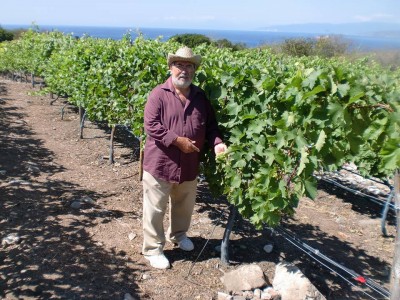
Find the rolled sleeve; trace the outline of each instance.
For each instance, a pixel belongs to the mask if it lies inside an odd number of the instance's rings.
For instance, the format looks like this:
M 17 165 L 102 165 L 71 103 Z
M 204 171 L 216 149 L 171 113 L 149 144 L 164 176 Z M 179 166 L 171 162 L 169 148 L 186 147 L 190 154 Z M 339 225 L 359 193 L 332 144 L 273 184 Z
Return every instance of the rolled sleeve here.
M 173 143 L 173 141 L 177 139 L 178 137 L 179 136 L 175 133 L 171 131 L 168 131 L 165 135 L 162 141 L 165 146 L 168 147 Z

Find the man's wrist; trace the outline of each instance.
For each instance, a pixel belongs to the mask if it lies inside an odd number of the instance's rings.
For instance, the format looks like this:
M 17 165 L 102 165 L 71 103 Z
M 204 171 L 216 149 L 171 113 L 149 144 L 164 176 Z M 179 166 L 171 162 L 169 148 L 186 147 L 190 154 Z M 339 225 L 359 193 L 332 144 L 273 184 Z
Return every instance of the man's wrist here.
M 171 144 L 175 146 L 177 146 L 179 143 L 178 138 L 179 140 L 179 136 L 177 137 L 173 140 Z

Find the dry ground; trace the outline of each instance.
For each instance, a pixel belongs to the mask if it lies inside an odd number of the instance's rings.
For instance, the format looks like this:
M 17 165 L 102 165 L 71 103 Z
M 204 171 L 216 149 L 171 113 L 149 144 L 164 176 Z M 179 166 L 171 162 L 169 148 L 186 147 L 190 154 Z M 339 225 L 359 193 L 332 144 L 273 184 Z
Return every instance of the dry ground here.
M 59 99 L 50 105 L 50 97 L 33 95 L 38 90 L 29 84 L 0 79 L 0 236 L 1 240 L 15 232 L 21 240 L 17 244 L 2 245 L 0 249 L 0 298 L 7 299 L 123 299 L 126 292 L 138 299 L 215 299 L 218 291 L 225 291 L 219 279 L 223 273 L 246 263 L 258 263 L 272 281 L 276 263 L 283 259 L 295 263 L 328 299 L 370 299 L 366 292 L 376 299 L 383 298 L 347 276 L 353 286 L 312 259 L 278 234 L 271 238 L 269 230 L 257 231 L 244 220 L 237 218 L 231 238 L 231 257 L 233 264 L 229 266 L 222 265 L 215 249 L 223 235 L 228 213 L 226 201 L 210 197 L 206 184 L 199 185 L 199 194 L 190 233 L 197 248 L 189 255 L 168 244 L 165 252 L 172 262 L 172 268 L 168 270 L 151 269 L 140 254 L 142 234 L 141 223 L 142 192 L 138 176 L 137 141 L 124 130 L 118 130 L 115 150 L 116 164 L 110 165 L 107 159 L 109 148 L 109 128 L 87 121 L 83 139 L 79 138 L 79 118 L 75 108 L 65 107 L 65 118 L 61 121 L 61 110 L 65 103 Z M 285 220 L 284 226 L 299 235 L 308 244 L 339 263 L 373 280 L 387 289 L 394 248 L 394 218 L 390 215 L 387 227 L 389 237 L 382 237 L 380 230 L 381 206 L 321 183 L 317 200 L 303 199 L 293 219 Z M 268 254 L 262 250 L 267 242 L 274 242 L 274 251 Z M 81 200 L 82 206 L 78 209 L 71 208 L 71 203 Z

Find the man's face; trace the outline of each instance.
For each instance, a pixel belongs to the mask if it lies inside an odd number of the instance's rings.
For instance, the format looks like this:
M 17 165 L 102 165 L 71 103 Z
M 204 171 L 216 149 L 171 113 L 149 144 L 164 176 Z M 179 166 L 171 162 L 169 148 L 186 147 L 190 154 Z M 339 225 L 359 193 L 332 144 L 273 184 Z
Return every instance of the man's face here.
M 195 71 L 195 65 L 189 62 L 184 62 L 178 61 L 171 64 L 170 69 L 171 72 L 173 85 L 178 88 L 185 88 L 189 87 L 194 77 Z

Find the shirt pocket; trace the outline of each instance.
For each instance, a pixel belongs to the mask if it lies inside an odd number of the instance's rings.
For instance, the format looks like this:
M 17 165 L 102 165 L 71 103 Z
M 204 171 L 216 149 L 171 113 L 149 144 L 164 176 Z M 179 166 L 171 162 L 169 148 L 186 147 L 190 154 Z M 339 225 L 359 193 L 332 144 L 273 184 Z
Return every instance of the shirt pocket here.
M 191 134 L 194 139 L 204 138 L 204 137 L 206 130 L 206 119 L 205 114 L 200 112 L 201 111 L 194 110 L 190 118 L 191 130 Z

